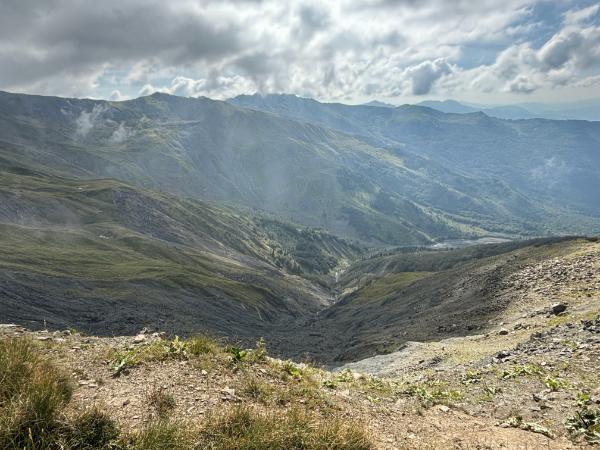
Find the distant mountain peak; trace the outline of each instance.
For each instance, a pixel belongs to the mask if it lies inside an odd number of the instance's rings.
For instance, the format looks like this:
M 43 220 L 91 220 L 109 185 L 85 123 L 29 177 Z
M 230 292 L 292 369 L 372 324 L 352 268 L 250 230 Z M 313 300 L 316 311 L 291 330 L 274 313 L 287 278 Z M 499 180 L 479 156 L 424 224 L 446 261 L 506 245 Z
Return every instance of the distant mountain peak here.
M 392 108 L 396 107 L 395 105 L 383 102 L 377 100 L 373 100 L 369 102 L 363 104 L 363 106 L 368 106 L 381 107 Z

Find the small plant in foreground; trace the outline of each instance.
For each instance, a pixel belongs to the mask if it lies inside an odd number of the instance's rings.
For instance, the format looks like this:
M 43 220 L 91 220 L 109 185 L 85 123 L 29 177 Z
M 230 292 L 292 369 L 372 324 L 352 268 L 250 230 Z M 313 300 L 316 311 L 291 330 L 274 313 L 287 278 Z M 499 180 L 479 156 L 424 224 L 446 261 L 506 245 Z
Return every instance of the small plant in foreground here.
M 60 428 L 60 414 L 70 400 L 72 392 L 71 384 L 66 376 L 38 354 L 33 342 L 25 339 L 0 340 L 0 448 L 45 448 L 55 444 Z
M 206 335 L 197 335 L 199 336 L 194 336 L 184 341 L 184 347 L 186 352 L 194 356 L 198 356 L 204 354 L 216 354 L 221 350 L 214 339 Z
M 590 394 L 582 392 L 577 394 L 577 400 L 578 406 L 583 407 L 588 406 L 591 402 L 591 398 Z
M 481 373 L 478 371 L 473 371 L 469 370 L 464 374 L 463 378 L 462 383 L 467 385 L 477 383 L 481 381 Z
M 565 425 L 572 437 L 584 436 L 587 442 L 594 444 L 600 444 L 600 409 L 590 409 L 586 406 L 579 409 L 574 415 L 566 420 Z
M 94 409 L 82 413 L 70 419 L 65 416 L 64 412 L 70 401 L 72 390 L 70 381 L 64 374 L 40 355 L 32 341 L 25 339 L 0 340 L 0 449 L 20 449 L 35 450 L 59 448 L 89 450 L 102 450 L 111 448 L 119 433 L 118 428 L 108 416 Z
M 283 366 L 284 373 L 290 376 L 295 379 L 299 380 L 302 379 L 302 372 L 300 368 L 290 361 L 287 361 Z
M 148 406 L 155 415 L 160 418 L 167 418 L 177 405 L 174 397 L 166 391 L 166 389 L 162 387 L 158 387 L 154 386 L 147 394 L 147 402 Z
M 109 366 L 113 372 L 113 377 L 119 376 L 130 368 L 146 362 L 159 361 L 163 361 L 171 358 L 176 359 L 187 359 L 205 354 L 215 354 L 221 352 L 222 350 L 213 338 L 203 335 L 192 337 L 183 341 L 177 336 L 171 340 L 157 340 L 122 351 L 114 351 L 109 357 Z
M 545 386 L 554 392 L 566 387 L 566 383 L 562 380 L 558 379 L 557 378 L 547 377 L 544 382 Z
M 554 434 L 550 430 L 536 423 L 530 422 L 525 422 L 521 416 L 510 416 L 507 420 L 497 425 L 504 427 L 508 427 L 517 428 L 535 433 L 541 434 L 549 438 L 554 439 Z
M 120 435 L 120 431 L 112 419 L 97 409 L 92 409 L 79 415 L 72 421 L 66 444 L 63 448 L 83 450 L 107 450 L 115 448 L 114 445 Z
M 240 392 L 244 395 L 252 399 L 261 403 L 267 403 L 273 394 L 273 388 L 268 384 L 253 376 L 248 377 L 250 378 L 245 379 L 241 387 Z
M 163 419 L 159 419 L 148 423 L 139 431 L 123 440 L 123 447 L 130 450 L 186 450 L 196 448 L 191 441 L 191 432 L 185 428 L 183 424 Z
M 238 347 L 231 347 L 227 350 L 229 354 L 230 352 L 231 358 L 231 362 L 234 366 L 235 365 L 242 363 L 245 361 L 248 355 L 248 351 L 242 349 Z
M 450 389 L 446 389 L 445 383 L 436 381 L 429 383 L 419 383 L 409 386 L 405 393 L 416 397 L 423 402 L 427 404 L 433 404 L 446 403 L 460 400 L 463 398 L 463 394 L 459 391 Z
M 520 376 L 540 376 L 543 372 L 542 368 L 536 365 L 530 364 L 526 364 L 524 365 L 514 365 L 500 374 L 500 378 L 505 379 L 509 379 L 516 378 Z

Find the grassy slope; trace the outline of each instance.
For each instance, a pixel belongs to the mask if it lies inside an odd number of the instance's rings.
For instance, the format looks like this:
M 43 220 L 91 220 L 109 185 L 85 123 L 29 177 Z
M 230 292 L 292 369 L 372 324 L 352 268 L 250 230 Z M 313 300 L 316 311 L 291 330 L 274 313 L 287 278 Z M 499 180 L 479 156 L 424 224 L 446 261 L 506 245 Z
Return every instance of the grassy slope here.
M 93 177 L 113 177 L 141 186 L 197 198 L 231 202 L 265 210 L 311 226 L 321 226 L 339 233 L 368 241 L 409 245 L 426 243 L 433 238 L 449 238 L 492 231 L 514 233 L 540 231 L 533 225 L 541 212 L 535 205 L 497 180 L 489 181 L 450 172 L 434 162 L 376 148 L 343 134 L 324 128 L 205 99 L 187 99 L 159 94 L 125 102 L 105 102 L 0 94 L 0 128 L 3 137 L 0 143 L 0 160 L 41 165 L 67 176 Z M 78 125 L 83 116 L 94 125 L 84 133 Z M 118 129 L 126 131 L 114 139 Z
M 499 208 L 508 208 L 514 217 L 528 216 L 546 232 L 599 232 L 600 203 L 595 193 L 600 189 L 600 156 L 597 150 L 600 142 L 600 127 L 599 122 L 535 120 L 503 120 L 489 117 L 482 113 L 464 114 L 445 114 L 426 107 L 406 105 L 396 108 L 326 104 L 293 96 L 278 95 L 264 96 L 239 96 L 229 101 L 237 105 L 280 114 L 284 116 L 326 126 L 352 135 L 373 145 L 393 149 L 394 154 L 402 157 L 407 167 L 427 170 L 433 176 L 465 192 L 472 192 L 464 184 L 465 179 L 451 174 L 468 175 L 470 187 L 496 202 Z M 442 164 L 444 169 L 437 168 L 435 163 Z M 447 200 L 440 196 L 440 200 L 443 204 Z M 485 223 L 478 217 L 480 225 Z
M 306 315 L 321 307 L 328 297 L 324 290 L 287 273 L 293 271 L 326 284 L 326 274 L 342 260 L 357 257 L 362 249 L 325 233 L 286 225 L 270 219 L 240 215 L 234 210 L 136 189 L 114 180 L 71 180 L 15 168 L 0 173 L 0 285 L 3 315 L 7 320 L 46 322 L 55 326 L 76 326 L 102 333 L 137 331 L 145 323 L 180 332 L 190 332 L 201 327 L 220 332 L 255 334 L 269 320 Z M 319 243 L 318 250 L 307 259 L 303 248 Z

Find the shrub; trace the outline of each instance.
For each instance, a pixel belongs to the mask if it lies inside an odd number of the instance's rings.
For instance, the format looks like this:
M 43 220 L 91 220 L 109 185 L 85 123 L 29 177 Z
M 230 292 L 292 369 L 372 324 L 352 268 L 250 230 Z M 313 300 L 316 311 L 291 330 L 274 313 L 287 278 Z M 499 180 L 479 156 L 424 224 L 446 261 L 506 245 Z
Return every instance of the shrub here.
M 200 335 L 189 338 L 185 342 L 185 350 L 191 355 L 198 356 L 204 354 L 214 354 L 219 353 L 220 349 L 214 339 L 208 336 L 204 335 Z
M 250 376 L 244 380 L 240 390 L 242 394 L 258 402 L 267 403 L 273 394 L 273 389 L 271 385 L 260 380 L 254 376 Z
M 0 340 L 0 449 L 35 449 L 58 448 L 89 450 L 102 450 L 112 448 L 119 435 L 119 429 L 109 417 L 95 409 L 84 412 L 68 421 L 63 412 L 70 402 L 72 387 L 69 378 L 39 354 L 32 340 L 21 339 Z
M 163 361 L 169 359 L 188 359 L 192 356 L 198 356 L 206 354 L 216 354 L 222 351 L 221 347 L 217 344 L 215 340 L 205 335 L 199 335 L 182 341 L 178 336 L 171 340 L 158 340 L 126 350 L 120 351 L 112 351 L 109 356 L 109 366 L 113 371 L 113 377 L 118 377 L 121 373 L 125 373 L 130 368 L 147 362 L 158 361 Z
M 408 387 L 405 392 L 409 395 L 417 397 L 422 402 L 426 404 L 435 404 L 456 402 L 462 399 L 463 395 L 460 391 L 447 388 L 445 383 L 435 380 L 427 383 L 417 383 Z
M 555 392 L 567 386 L 565 382 L 559 379 L 548 376 L 545 380 L 544 382 L 545 386 L 551 390 L 551 391 Z
M 505 379 L 509 379 L 516 378 L 520 376 L 539 376 L 543 374 L 542 368 L 536 365 L 532 364 L 526 364 L 524 365 L 514 365 L 509 368 L 505 370 L 500 374 L 500 378 Z

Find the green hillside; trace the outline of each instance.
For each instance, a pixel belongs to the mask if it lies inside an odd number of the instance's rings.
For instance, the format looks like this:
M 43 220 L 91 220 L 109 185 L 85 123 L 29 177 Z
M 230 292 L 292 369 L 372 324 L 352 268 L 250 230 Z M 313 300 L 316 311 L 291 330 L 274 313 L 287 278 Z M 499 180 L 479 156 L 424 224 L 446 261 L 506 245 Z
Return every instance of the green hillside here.
M 600 192 L 600 122 L 534 119 L 528 120 L 504 120 L 488 116 L 480 112 L 468 114 L 446 114 L 427 107 L 408 105 L 392 108 L 320 103 L 314 100 L 289 95 L 237 96 L 229 101 L 233 104 L 328 127 L 348 134 L 371 145 L 387 148 L 392 154 L 403 159 L 406 166 L 416 171 L 428 172 L 433 179 L 441 180 L 458 190 L 469 192 L 463 178 L 450 175 L 457 173 L 475 180 L 482 180 L 487 189 L 473 185 L 483 198 L 492 199 L 513 213 L 514 217 L 529 217 L 539 232 L 548 233 L 567 232 L 598 232 L 600 225 L 600 197 L 595 193 Z M 440 194 L 441 208 L 447 208 L 444 196 Z M 431 167 L 438 169 L 432 173 Z
M 207 99 L 190 99 L 159 94 L 124 102 L 112 102 L 18 95 L 2 93 L 0 97 L 0 161 L 7 165 L 16 163 L 43 168 L 65 177 L 96 178 L 115 178 L 136 186 L 204 200 L 223 202 L 265 211 L 302 224 L 324 228 L 338 234 L 376 244 L 417 245 L 435 240 L 491 233 L 526 234 L 547 232 L 542 220 L 544 210 L 498 179 L 477 178 L 448 170 L 436 162 L 376 147 L 336 131 Z
M 323 287 L 329 282 L 329 272 L 342 261 L 356 258 L 363 250 L 359 247 L 320 231 L 284 224 L 267 217 L 243 215 L 231 209 L 134 188 L 115 180 L 76 180 L 51 176 L 25 169 L 0 170 L 0 288 L 4 320 L 55 326 L 76 326 L 99 333 L 134 332 L 145 324 L 179 332 L 205 329 L 223 333 L 234 330 L 241 335 L 258 336 L 264 327 L 285 317 L 291 318 L 304 316 L 325 306 L 330 296 Z M 295 275 L 307 276 L 318 284 L 313 284 Z M 315 248 L 308 257 L 306 250 Z

